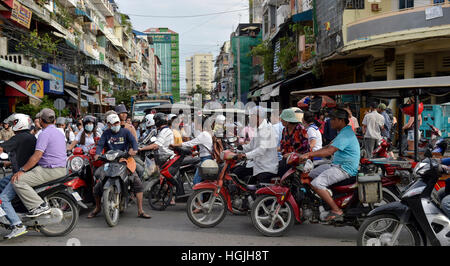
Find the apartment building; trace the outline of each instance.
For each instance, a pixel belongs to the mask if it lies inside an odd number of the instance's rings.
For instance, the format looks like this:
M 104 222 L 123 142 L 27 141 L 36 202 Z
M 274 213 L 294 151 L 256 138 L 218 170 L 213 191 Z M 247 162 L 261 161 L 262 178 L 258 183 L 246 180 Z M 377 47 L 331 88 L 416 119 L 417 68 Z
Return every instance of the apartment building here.
M 186 91 L 188 95 L 191 92 L 196 90 L 198 86 L 211 92 L 213 88 L 214 72 L 214 60 L 212 54 L 196 54 L 186 60 Z

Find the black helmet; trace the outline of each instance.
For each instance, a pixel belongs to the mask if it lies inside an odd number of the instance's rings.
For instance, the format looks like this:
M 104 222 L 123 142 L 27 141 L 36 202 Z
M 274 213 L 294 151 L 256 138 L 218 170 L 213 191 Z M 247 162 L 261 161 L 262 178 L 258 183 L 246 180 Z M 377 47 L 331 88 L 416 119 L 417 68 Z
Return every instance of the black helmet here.
M 93 123 L 95 128 L 96 124 L 96 120 L 97 121 L 95 117 L 91 115 L 87 115 L 83 118 L 82 123 L 83 121 L 83 125 L 87 125 L 86 124 L 91 122 L 92 123 Z
M 158 128 L 164 125 L 168 125 L 168 123 L 166 115 L 162 113 L 157 113 L 153 118 L 155 122 L 155 126 Z
M 124 113 L 128 113 L 126 106 L 123 104 L 121 104 L 115 107 L 115 112 L 118 114 Z

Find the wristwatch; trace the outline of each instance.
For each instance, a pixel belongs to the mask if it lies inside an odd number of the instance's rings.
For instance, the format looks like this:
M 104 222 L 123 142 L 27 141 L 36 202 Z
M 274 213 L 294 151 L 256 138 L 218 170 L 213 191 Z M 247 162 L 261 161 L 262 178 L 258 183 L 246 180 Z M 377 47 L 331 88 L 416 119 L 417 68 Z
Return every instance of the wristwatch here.
M 18 170 L 25 173 L 26 171 L 22 168 L 24 167 L 22 167 Z

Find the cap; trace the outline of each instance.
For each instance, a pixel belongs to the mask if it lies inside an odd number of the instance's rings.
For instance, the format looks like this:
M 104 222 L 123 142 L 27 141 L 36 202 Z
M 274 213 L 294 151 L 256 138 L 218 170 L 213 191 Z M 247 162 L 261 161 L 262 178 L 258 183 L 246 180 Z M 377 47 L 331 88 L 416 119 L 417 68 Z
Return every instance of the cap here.
M 378 108 L 382 110 L 386 110 L 387 108 L 387 106 L 383 103 L 382 103 L 378 105 Z
M 115 107 L 115 112 L 119 114 L 124 113 L 128 113 L 128 112 L 125 105 L 123 104 L 119 104 L 119 105 Z
M 41 110 L 37 116 L 39 118 L 40 118 L 45 121 L 49 121 L 51 117 L 52 118 L 54 119 L 56 117 L 55 113 L 52 109 L 48 108 L 45 108 Z
M 292 107 L 289 109 L 292 109 L 295 113 L 295 115 L 298 121 L 302 121 L 304 116 L 304 113 L 300 108 L 296 107 Z
M 66 123 L 66 119 L 63 117 L 58 117 L 56 120 L 56 125 L 65 125 Z
M 284 110 L 283 110 L 280 116 L 281 119 L 287 122 L 292 123 L 300 123 L 300 122 L 296 117 L 294 110 L 290 109 L 286 109 Z
M 336 108 L 331 111 L 329 116 L 332 118 L 349 119 L 349 115 L 347 111 L 343 109 Z
M 112 114 L 108 116 L 107 119 L 107 123 L 114 124 L 121 121 L 120 120 L 120 119 L 118 115 L 116 114 Z

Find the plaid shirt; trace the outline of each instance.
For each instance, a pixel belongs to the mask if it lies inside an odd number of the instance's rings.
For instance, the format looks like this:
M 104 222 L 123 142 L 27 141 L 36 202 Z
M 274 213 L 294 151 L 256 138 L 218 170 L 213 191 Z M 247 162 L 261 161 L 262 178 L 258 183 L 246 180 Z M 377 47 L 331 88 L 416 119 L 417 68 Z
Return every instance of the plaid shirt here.
M 281 152 L 283 155 L 287 153 L 296 152 L 300 154 L 301 154 L 309 152 L 309 147 L 308 140 L 305 128 L 300 124 L 298 124 L 295 128 L 292 134 L 288 134 L 288 130 L 286 127 L 283 129 L 282 138 L 280 145 L 281 149 Z

